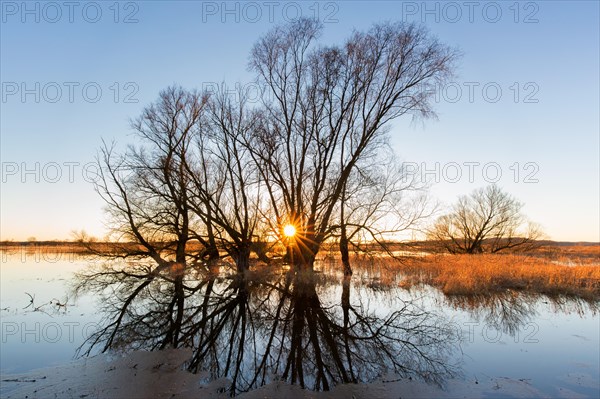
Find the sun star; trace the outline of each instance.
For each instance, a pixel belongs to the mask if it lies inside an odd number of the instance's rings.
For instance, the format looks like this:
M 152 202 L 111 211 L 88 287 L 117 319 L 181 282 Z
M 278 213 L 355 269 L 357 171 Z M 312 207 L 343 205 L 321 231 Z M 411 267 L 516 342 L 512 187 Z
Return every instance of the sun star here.
M 286 225 L 283 230 L 284 235 L 287 237 L 292 237 L 296 234 L 296 230 L 295 226 L 291 225 Z

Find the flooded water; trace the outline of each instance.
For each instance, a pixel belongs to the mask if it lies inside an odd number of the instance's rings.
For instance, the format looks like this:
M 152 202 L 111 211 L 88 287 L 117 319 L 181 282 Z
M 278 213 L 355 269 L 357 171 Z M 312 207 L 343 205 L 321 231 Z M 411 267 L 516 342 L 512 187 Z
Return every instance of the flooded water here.
M 315 274 L 292 274 L 284 270 L 261 269 L 242 276 L 233 274 L 225 267 L 209 270 L 199 267 L 185 271 L 175 266 L 155 274 L 142 262 L 104 263 L 69 254 L 44 254 L 34 251 L 3 254 L 0 268 L 1 334 L 0 367 L 3 374 L 21 372 L 66 362 L 85 353 L 94 354 L 105 349 L 112 351 L 153 350 L 175 346 L 191 348 L 193 355 L 185 366 L 205 381 L 226 377 L 229 382 L 227 389 L 233 394 L 253 389 L 277 379 L 315 390 L 326 390 L 345 382 L 367 382 L 384 378 L 412 378 L 443 386 L 447 381 L 458 379 L 473 382 L 494 380 L 499 387 L 512 381 L 525 382 L 547 397 L 570 396 L 598 397 L 600 393 L 599 316 L 596 305 L 577 300 L 507 292 L 488 296 L 447 297 L 433 288 L 424 287 L 408 290 L 399 288 L 395 278 L 383 278 L 376 266 L 360 270 L 349 280 L 325 265 Z M 85 288 L 76 298 L 71 291 L 78 283 Z

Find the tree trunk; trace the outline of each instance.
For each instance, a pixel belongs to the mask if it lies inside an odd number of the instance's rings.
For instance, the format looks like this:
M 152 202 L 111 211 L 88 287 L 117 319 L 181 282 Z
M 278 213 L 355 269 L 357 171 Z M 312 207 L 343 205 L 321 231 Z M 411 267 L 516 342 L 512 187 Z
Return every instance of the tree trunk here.
M 347 231 L 346 227 L 344 211 L 345 205 L 345 198 L 346 184 L 344 184 L 343 189 L 341 196 L 340 218 L 341 234 L 339 245 L 344 276 L 352 276 L 352 271 L 349 259 L 349 243 L 347 235 Z
M 268 246 L 266 242 L 262 242 L 258 241 L 260 242 L 255 242 L 252 244 L 252 248 L 258 257 L 260 261 L 265 262 L 263 263 L 269 264 L 271 263 L 271 259 L 267 256 L 267 252 Z
M 202 255 L 202 258 L 206 259 L 208 262 L 213 261 L 219 258 L 219 251 L 218 249 L 215 244 L 215 246 L 210 246 L 205 248 Z
M 290 240 L 286 246 L 286 253 L 284 260 L 288 261 L 293 271 L 305 271 L 307 270 L 312 271 L 314 266 L 315 258 L 320 246 L 320 243 L 314 231 L 306 231 L 301 234 L 297 234 L 292 238 Z
M 212 215 L 210 211 L 210 207 L 207 206 L 208 213 L 206 225 L 208 238 L 208 244 L 205 249 L 204 257 L 209 261 L 213 261 L 219 258 L 219 251 L 217 246 L 213 229 L 212 224 Z
M 343 267 L 344 276 L 350 276 L 353 274 L 349 258 L 349 244 L 348 240 L 346 236 L 346 231 L 345 227 L 342 227 L 342 234 L 339 245 Z
M 249 270 L 250 264 L 250 255 L 251 251 L 249 245 L 242 245 L 237 250 L 237 252 L 234 257 L 237 271 L 239 273 Z
M 312 247 L 305 244 L 298 244 L 290 247 L 290 258 L 290 263 L 296 271 L 312 271 L 314 266 L 315 256 L 316 251 L 311 250 Z

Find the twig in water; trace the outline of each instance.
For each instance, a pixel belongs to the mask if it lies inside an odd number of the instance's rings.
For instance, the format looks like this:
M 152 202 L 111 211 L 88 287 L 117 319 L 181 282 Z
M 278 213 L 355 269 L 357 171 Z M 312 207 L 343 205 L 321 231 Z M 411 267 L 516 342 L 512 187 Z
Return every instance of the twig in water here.
M 3 379 L 2 382 L 35 382 L 38 380 L 36 379 L 26 379 L 14 378 L 12 379 Z M 42 377 L 39 378 L 41 379 L 45 379 L 48 377 L 44 376 Z
M 30 297 L 30 303 L 25 307 L 22 309 L 26 309 L 31 306 L 33 307 L 34 303 L 35 293 L 33 296 L 30 294 L 26 292 L 24 293 Z

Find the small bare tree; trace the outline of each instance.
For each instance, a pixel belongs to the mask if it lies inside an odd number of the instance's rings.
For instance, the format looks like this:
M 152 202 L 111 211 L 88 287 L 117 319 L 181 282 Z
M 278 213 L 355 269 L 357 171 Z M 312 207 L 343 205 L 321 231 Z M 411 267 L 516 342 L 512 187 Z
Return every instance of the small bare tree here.
M 520 212 L 523 204 L 495 185 L 491 185 L 484 188 L 479 189 L 467 196 L 461 196 L 450 213 L 439 217 L 429 232 L 429 239 L 437 241 L 441 245 L 450 253 L 460 253 L 475 254 L 485 252 L 495 253 L 500 251 L 513 249 L 526 250 L 536 245 L 536 240 L 542 238 L 542 232 L 538 226 L 528 221 Z

